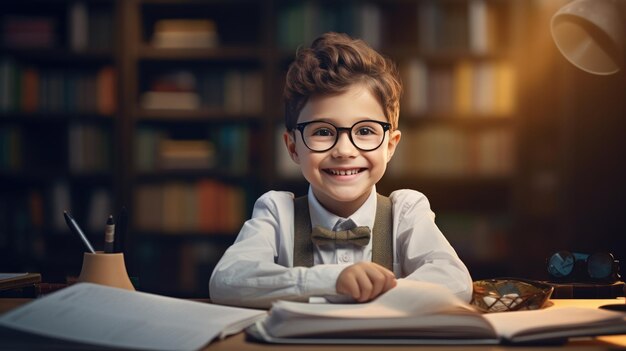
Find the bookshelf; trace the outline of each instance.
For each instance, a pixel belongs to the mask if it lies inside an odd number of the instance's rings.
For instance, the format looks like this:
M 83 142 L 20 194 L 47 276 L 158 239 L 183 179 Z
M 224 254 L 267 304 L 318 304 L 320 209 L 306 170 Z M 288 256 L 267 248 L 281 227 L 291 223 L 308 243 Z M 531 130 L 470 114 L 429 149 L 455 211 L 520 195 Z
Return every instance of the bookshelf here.
M 82 244 L 68 232 L 62 217 L 63 210 L 70 210 L 82 224 L 90 239 L 96 243 L 100 242 L 102 225 L 113 208 L 117 158 L 112 150 L 119 119 L 118 110 L 117 55 L 115 44 L 115 4 L 111 1 L 55 1 L 3 2 L 0 20 L 0 127 L 0 144 L 2 148 L 0 200 L 0 251 L 2 271 L 38 271 L 50 281 L 65 281 L 66 275 L 77 275 L 82 258 Z
M 0 225 L 3 233 L 14 233 L 0 243 L 2 267 L 47 272 L 41 267 L 53 267 L 57 274 L 76 274 L 80 267 L 82 244 L 67 231 L 60 214 L 67 207 L 88 228 L 94 243 L 100 243 L 106 217 L 126 205 L 131 219 L 127 247 L 127 267 L 131 276 L 138 277 L 140 290 L 184 297 L 205 297 L 211 269 L 236 235 L 258 196 L 271 188 L 304 194 L 307 187 L 282 146 L 282 90 L 286 71 L 297 47 L 330 29 L 362 38 L 398 63 L 405 87 L 400 119 L 403 140 L 378 189 L 383 195 L 399 188 L 412 188 L 427 194 L 440 226 L 476 278 L 498 275 L 492 269 L 496 264 L 504 274 L 510 267 L 502 259 L 514 249 L 511 244 L 519 202 L 520 102 L 518 49 L 527 5 L 514 0 L 370 1 L 206 0 L 27 0 L 3 5 L 0 71 L 12 73 L 0 75 L 0 141 L 5 151 L 0 159 L 3 195 L 0 204 Z M 20 91 L 4 78 L 20 73 L 26 86 L 33 75 L 50 84 L 76 87 L 76 93 L 44 100 L 55 108 L 31 102 L 34 96 L 13 96 Z M 15 47 L 5 40 L 12 15 L 42 22 L 38 26 L 54 28 L 40 37 L 50 39 L 24 47 Z
M 131 244 L 135 253 L 129 269 L 139 276 L 141 289 L 179 296 L 208 296 L 208 276 L 221 254 L 234 240 L 239 228 L 250 214 L 253 202 L 260 194 L 265 175 L 264 164 L 270 156 L 262 146 L 266 144 L 267 110 L 268 58 L 267 39 L 268 3 L 255 1 L 147 1 L 126 1 L 122 5 L 128 37 L 124 44 L 128 51 L 123 60 L 129 80 L 125 93 L 128 99 L 123 112 L 127 117 L 128 148 L 133 151 L 128 159 L 127 188 L 124 200 L 131 208 L 133 234 Z

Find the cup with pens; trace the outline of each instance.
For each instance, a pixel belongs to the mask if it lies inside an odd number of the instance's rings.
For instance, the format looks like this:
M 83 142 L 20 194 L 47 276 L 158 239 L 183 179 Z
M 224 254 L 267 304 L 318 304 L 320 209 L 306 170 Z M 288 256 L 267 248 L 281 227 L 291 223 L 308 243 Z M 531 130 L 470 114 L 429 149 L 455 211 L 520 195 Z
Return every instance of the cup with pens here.
M 112 214 L 108 217 L 105 228 L 104 245 L 103 251 L 96 251 L 76 221 L 68 211 L 64 211 L 65 220 L 70 230 L 80 238 L 85 245 L 87 250 L 84 254 L 81 272 L 78 278 L 78 282 L 88 282 L 120 288 L 130 290 L 135 290 L 130 280 L 125 266 L 123 253 L 116 244 L 115 222 Z M 123 208 L 119 220 L 124 231 L 126 226 L 126 216 Z M 123 235 L 118 235 L 119 240 L 123 238 Z

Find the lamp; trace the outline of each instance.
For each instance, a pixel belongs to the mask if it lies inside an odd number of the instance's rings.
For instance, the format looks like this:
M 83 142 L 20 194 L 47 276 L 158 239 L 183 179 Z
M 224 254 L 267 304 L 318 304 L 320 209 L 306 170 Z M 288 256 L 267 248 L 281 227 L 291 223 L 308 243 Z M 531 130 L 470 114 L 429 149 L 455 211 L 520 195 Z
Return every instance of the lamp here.
M 551 19 L 551 30 L 552 36 L 558 48 L 565 58 L 577 67 L 589 73 L 600 75 L 608 75 L 613 74 L 624 68 L 624 54 L 626 43 L 626 0 L 575 0 L 560 8 Z

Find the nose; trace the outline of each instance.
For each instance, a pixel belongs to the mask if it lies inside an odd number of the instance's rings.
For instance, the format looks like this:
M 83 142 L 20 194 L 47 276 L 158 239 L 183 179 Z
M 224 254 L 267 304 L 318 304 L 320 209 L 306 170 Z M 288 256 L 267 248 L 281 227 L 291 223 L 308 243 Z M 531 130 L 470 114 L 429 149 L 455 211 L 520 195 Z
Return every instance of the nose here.
M 339 131 L 338 139 L 336 144 L 332 150 L 332 157 L 354 157 L 358 154 L 358 150 L 355 146 L 350 139 L 350 131 L 346 130 Z

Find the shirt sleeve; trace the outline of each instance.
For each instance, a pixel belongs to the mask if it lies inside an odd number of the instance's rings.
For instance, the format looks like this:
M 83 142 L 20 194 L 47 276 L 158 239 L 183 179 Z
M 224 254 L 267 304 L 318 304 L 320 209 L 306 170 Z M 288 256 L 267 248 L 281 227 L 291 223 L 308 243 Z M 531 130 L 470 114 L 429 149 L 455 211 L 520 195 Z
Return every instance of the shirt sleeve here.
M 345 266 L 334 264 L 309 267 L 293 267 L 293 197 L 291 193 L 271 191 L 260 197 L 255 204 L 252 216 L 243 226 L 235 242 L 224 254 L 213 271 L 209 284 L 209 291 L 212 302 L 223 304 L 263 308 L 268 308 L 273 301 L 280 299 L 296 301 L 306 301 L 310 296 L 336 295 L 336 279 Z
M 390 194 L 396 213 L 394 217 L 394 222 L 396 237 L 396 255 L 401 268 L 401 276 L 406 279 L 431 282 L 445 286 L 456 295 L 465 301 L 470 302 L 473 288 L 472 279 L 466 267 L 447 240 L 436 225 L 434 220 L 435 216 L 431 210 L 427 198 L 421 193 L 411 190 L 401 190 Z

